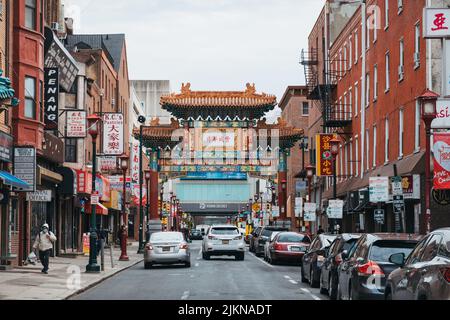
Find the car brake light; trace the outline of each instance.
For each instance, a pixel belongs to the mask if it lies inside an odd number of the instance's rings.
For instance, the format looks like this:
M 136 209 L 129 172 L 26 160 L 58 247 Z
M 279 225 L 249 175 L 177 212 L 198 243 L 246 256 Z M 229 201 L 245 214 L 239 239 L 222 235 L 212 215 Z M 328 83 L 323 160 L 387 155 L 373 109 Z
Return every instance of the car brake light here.
M 153 247 L 149 244 L 148 243 L 145 247 L 146 250 L 153 250 Z
M 450 283 L 450 267 L 446 267 L 448 268 L 444 268 L 440 269 L 440 271 L 446 281 Z
M 274 249 L 277 250 L 282 250 L 282 245 L 278 243 L 275 243 L 274 245 Z
M 186 244 L 180 244 L 179 247 L 181 249 L 188 249 L 188 245 Z
M 369 261 L 365 264 L 361 265 L 357 267 L 358 274 L 361 275 L 365 276 L 369 275 L 384 275 L 384 273 L 382 269 L 376 263 L 372 261 Z

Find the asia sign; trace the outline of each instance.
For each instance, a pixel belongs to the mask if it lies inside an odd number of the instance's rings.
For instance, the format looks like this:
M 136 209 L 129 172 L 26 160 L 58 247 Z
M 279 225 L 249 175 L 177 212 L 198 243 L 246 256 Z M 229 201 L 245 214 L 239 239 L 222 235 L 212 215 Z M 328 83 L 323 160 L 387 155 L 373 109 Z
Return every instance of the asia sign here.
M 437 114 L 436 118 L 432 122 L 431 127 L 437 129 L 450 128 L 450 99 L 438 99 L 436 105 L 436 110 Z M 450 94 L 450 63 L 445 67 L 449 70 L 446 70 L 446 94 Z M 450 51 L 450 41 L 445 41 L 449 43 L 448 48 Z M 450 61 L 450 52 L 446 52 L 449 56 L 449 63 Z
M 45 117 L 45 130 L 58 130 L 58 111 L 59 89 L 59 72 L 58 68 L 44 68 L 45 92 L 44 97 L 45 101 L 44 105 L 45 111 L 44 110 Z
M 433 148 L 434 160 L 434 189 L 441 190 L 450 189 L 450 133 L 435 133 L 434 136 Z
M 450 8 L 424 8 L 423 15 L 423 22 L 424 20 L 423 28 L 424 38 L 444 38 L 450 36 Z
M 106 155 L 119 155 L 123 154 L 124 150 L 124 118 L 123 114 L 119 113 L 103 113 L 103 140 L 104 138 L 103 153 Z
M 369 201 L 374 203 L 381 202 L 385 202 L 389 201 L 389 177 L 370 177 L 369 180 L 369 196 L 370 200 Z
M 333 157 L 331 153 L 331 146 L 330 141 L 336 136 L 333 134 L 317 134 L 316 137 L 316 148 L 317 170 L 317 176 L 333 176 Z
M 82 110 L 78 111 L 67 111 L 66 114 L 66 137 L 71 138 L 82 138 L 86 137 L 87 128 L 86 127 L 86 111 L 80 111 Z
M 35 148 L 27 147 L 16 147 L 14 150 L 14 175 L 28 184 L 31 187 L 28 189 L 24 189 L 21 191 L 30 191 L 34 192 L 36 189 L 36 152 Z

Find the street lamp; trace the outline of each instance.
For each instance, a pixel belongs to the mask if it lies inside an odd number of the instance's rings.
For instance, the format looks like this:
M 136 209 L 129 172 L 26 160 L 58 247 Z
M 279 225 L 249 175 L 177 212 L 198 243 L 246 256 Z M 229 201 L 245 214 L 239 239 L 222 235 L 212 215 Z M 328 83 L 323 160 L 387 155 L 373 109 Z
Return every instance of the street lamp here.
M 86 272 L 91 273 L 100 273 L 100 267 L 97 263 L 97 250 L 96 215 L 96 205 L 91 203 L 91 210 L 90 233 L 90 247 L 89 262 L 86 268 Z M 96 161 L 97 154 L 96 151 L 96 141 L 99 134 L 102 121 L 101 117 L 95 114 L 93 114 L 87 117 L 88 125 L 88 132 L 92 139 L 92 146 L 93 150 L 92 153 L 93 157 L 92 164 L 92 194 L 95 194 L 96 166 L 97 166 Z
M 146 185 L 147 193 L 146 210 L 147 224 L 148 224 L 150 219 L 149 219 L 150 197 L 150 182 L 151 174 L 149 169 L 147 169 L 144 171 L 145 175 Z M 146 242 L 150 241 L 149 240 L 150 234 L 149 229 L 147 226 L 146 235 Z
M 332 137 L 334 138 L 330 140 L 331 150 L 331 154 L 333 158 L 333 162 L 332 160 L 333 166 L 333 199 L 337 199 L 337 179 L 336 175 L 337 167 L 337 157 L 339 150 L 339 148 L 340 140 L 335 137 Z M 335 225 L 335 221 L 336 220 L 332 219 L 332 229 L 334 232 Z
M 425 229 L 427 235 L 431 230 L 431 219 L 430 200 L 431 186 L 430 182 L 431 176 L 430 172 L 431 156 L 430 143 L 431 129 L 431 125 L 432 121 L 436 118 L 437 114 L 436 106 L 439 95 L 436 93 L 428 89 L 426 89 L 424 93 L 418 98 L 421 104 L 421 116 L 423 121 L 425 125 L 426 137 L 425 167 L 425 208 L 426 210 L 424 219 Z
M 123 172 L 123 183 L 122 210 L 122 214 L 123 224 L 124 228 L 121 233 L 121 253 L 119 261 L 127 261 L 130 259 L 127 255 L 127 246 L 128 230 L 127 232 L 128 226 L 128 220 L 126 214 L 126 173 L 129 166 L 129 158 L 125 153 L 119 157 L 120 161 L 120 168 Z

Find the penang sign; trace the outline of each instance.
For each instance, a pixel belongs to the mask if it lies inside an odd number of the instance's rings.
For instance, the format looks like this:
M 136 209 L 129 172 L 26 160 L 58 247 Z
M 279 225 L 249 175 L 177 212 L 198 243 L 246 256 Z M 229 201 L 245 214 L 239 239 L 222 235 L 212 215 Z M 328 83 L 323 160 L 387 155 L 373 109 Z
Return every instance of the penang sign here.
M 45 95 L 44 93 L 45 103 L 44 105 L 45 109 L 45 129 L 50 130 L 58 130 L 58 108 L 59 86 L 59 72 L 58 68 L 45 68 L 45 72 L 44 76 L 45 82 Z

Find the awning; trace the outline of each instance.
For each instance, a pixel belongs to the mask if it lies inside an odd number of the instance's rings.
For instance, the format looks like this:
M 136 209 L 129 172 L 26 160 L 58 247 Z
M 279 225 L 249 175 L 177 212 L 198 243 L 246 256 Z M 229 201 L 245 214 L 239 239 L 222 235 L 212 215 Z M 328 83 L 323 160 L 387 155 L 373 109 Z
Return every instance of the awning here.
M 100 203 L 96 205 L 96 212 L 94 212 L 98 215 L 108 215 L 108 210 L 105 206 Z M 85 211 L 87 214 L 91 214 L 92 206 L 89 201 L 86 205 L 85 210 Z
M 0 180 L 2 180 L 4 184 L 12 186 L 19 189 L 29 189 L 30 187 L 27 183 L 20 179 L 14 176 L 9 173 L 4 171 L 0 171 Z

